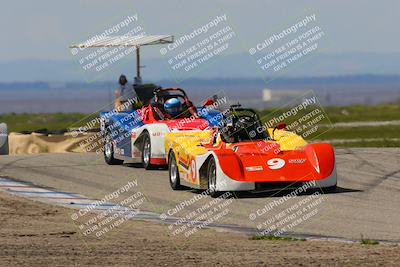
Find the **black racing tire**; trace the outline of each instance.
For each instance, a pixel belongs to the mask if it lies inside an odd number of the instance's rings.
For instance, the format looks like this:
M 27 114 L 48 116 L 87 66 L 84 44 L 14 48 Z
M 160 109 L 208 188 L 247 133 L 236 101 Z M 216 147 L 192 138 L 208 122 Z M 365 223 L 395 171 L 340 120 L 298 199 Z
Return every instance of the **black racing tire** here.
M 110 132 L 108 130 L 104 138 L 104 145 L 103 150 L 105 162 L 109 165 L 119 165 L 123 164 L 124 161 L 119 159 L 114 158 L 114 154 L 112 140 L 112 136 Z
M 213 198 L 219 197 L 220 196 L 222 192 L 216 191 L 216 181 L 217 177 L 216 172 L 216 163 L 214 158 L 213 157 L 209 160 L 207 168 L 208 187 L 208 191 L 209 195 Z
M 171 150 L 168 157 L 168 165 L 169 179 L 170 185 L 173 190 L 180 190 L 184 188 L 180 183 L 180 178 L 179 174 L 178 165 L 174 152 Z
M 151 159 L 151 141 L 149 133 L 146 130 L 143 134 L 142 151 L 142 164 L 145 169 L 148 170 L 152 169 L 154 166 L 150 163 Z

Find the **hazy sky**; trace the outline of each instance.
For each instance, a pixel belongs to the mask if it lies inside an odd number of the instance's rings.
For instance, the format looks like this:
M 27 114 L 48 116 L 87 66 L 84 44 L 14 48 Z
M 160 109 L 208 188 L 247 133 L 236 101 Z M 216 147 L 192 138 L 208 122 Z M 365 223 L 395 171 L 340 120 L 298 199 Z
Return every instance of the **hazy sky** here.
M 147 33 L 156 34 L 173 34 L 177 36 L 208 20 L 215 15 L 226 14 L 235 30 L 240 41 L 234 44 L 229 53 L 245 52 L 249 46 L 261 40 L 276 29 L 284 28 L 305 15 L 315 13 L 319 22 L 331 39 L 332 45 L 328 52 L 336 53 L 355 52 L 400 53 L 400 31 L 398 27 L 400 15 L 400 1 L 257 1 L 239 1 L 227 0 L 209 1 L 201 0 L 147 1 L 73 0 L 64 1 L 54 0 L 44 0 L 28 1 L 15 0 L 1 2 L 0 20 L 2 39 L 0 53 L 0 62 L 22 59 L 35 59 L 58 60 L 71 59 L 69 44 L 81 41 L 106 28 L 129 14 L 137 14 Z M 160 53 L 152 53 L 154 57 Z

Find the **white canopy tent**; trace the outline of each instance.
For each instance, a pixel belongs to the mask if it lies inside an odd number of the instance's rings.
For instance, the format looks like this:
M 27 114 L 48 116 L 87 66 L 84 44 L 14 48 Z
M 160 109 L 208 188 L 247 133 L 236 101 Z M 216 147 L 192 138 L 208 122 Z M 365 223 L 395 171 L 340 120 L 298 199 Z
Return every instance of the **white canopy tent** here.
M 79 48 L 100 47 L 138 47 L 146 45 L 152 45 L 170 43 L 174 42 L 173 36 L 169 35 L 140 35 L 136 36 L 108 36 L 86 41 L 82 43 L 76 44 L 71 45 L 70 48 Z
M 106 47 L 136 47 L 136 80 L 141 83 L 140 68 L 140 47 L 147 45 L 153 45 L 170 43 L 174 43 L 174 37 L 171 35 L 148 35 L 128 36 L 122 35 L 124 36 L 110 36 L 95 38 L 90 39 L 82 43 L 76 44 L 71 45 L 70 48 L 76 48 L 83 49 L 87 48 Z

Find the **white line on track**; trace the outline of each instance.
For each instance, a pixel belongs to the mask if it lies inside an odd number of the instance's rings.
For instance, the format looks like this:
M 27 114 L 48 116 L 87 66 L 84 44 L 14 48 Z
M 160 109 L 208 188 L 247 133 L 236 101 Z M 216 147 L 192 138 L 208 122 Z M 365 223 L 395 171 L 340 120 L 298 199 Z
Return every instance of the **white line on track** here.
M 114 212 L 117 212 L 122 210 L 126 211 L 126 207 L 125 207 L 111 203 L 104 203 L 99 205 L 95 208 L 93 208 L 93 203 L 100 200 L 88 198 L 79 194 L 66 192 L 61 192 L 54 189 L 41 187 L 33 184 L 0 177 L 0 191 L 2 191 L 22 197 L 47 204 L 61 206 L 73 209 L 81 209 L 90 207 L 92 212 L 98 213 L 110 209 Z M 158 213 L 136 210 L 132 210 L 132 216 L 127 215 L 129 219 L 136 220 L 153 221 L 161 223 L 173 224 L 180 220 L 180 218 L 172 217 L 167 216 L 163 221 Z M 212 228 L 218 231 L 228 231 L 237 232 L 251 236 L 253 236 L 258 233 L 256 229 L 228 224 L 218 224 L 212 223 L 204 227 L 207 228 Z M 300 234 L 294 234 L 290 233 L 284 236 L 313 241 L 333 241 L 349 243 L 356 243 L 360 241 L 343 238 L 327 236 Z M 379 240 L 381 244 L 400 244 L 400 242 Z M 201 225 L 203 221 L 197 221 L 192 223 L 195 225 Z

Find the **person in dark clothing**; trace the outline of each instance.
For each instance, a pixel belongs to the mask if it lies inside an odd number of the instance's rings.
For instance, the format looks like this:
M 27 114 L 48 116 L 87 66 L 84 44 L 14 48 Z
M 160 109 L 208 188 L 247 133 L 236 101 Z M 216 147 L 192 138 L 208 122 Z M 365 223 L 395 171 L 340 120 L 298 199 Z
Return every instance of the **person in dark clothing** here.
M 115 92 L 115 109 L 118 111 L 129 111 L 133 109 L 134 104 L 137 100 L 137 96 L 132 84 L 129 83 L 125 75 L 122 74 L 119 78 L 118 87 Z

